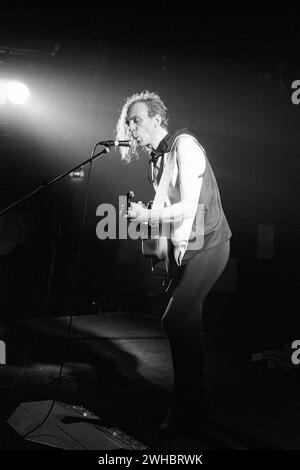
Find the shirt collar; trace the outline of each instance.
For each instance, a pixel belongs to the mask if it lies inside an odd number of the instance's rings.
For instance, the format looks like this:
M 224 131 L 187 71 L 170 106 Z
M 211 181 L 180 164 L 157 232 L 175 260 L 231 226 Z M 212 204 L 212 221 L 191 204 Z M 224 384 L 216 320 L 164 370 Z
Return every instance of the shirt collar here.
M 157 149 L 151 151 L 149 163 L 154 163 L 152 164 L 156 165 L 158 158 L 162 156 L 166 153 L 169 152 L 173 144 L 173 143 L 177 136 L 181 134 L 186 133 L 190 134 L 190 133 L 187 128 L 183 128 L 172 132 L 169 132 L 160 142 L 157 148 Z
M 157 148 L 158 149 L 153 149 L 150 153 L 150 159 L 149 163 L 154 163 L 152 164 L 156 165 L 158 158 L 162 156 L 165 152 L 166 153 L 168 145 L 168 138 L 170 135 L 170 133 L 168 133 L 160 142 Z

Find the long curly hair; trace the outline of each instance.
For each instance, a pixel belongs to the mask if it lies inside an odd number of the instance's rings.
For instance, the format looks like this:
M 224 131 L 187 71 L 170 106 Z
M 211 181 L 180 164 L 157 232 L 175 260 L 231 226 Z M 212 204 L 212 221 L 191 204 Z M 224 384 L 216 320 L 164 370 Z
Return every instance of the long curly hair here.
M 167 113 L 167 109 L 163 102 L 157 93 L 145 90 L 140 93 L 133 94 L 131 97 L 126 98 L 119 117 L 116 128 L 116 140 L 130 140 L 131 136 L 127 123 L 127 117 L 130 110 L 133 105 L 138 102 L 142 102 L 146 104 L 148 108 L 148 114 L 151 118 L 158 114 L 161 116 L 161 127 L 167 130 L 168 122 Z M 135 142 L 131 147 L 119 147 L 122 159 L 129 163 L 134 158 L 138 158 L 137 146 Z

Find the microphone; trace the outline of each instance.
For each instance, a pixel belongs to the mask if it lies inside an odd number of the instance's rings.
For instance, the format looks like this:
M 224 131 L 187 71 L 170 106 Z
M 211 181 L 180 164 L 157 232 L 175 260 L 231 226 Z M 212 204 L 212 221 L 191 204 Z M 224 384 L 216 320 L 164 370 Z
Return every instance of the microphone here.
M 99 142 L 99 144 L 104 146 L 111 147 L 132 147 L 133 144 L 131 140 L 107 140 L 109 141 L 105 141 Z

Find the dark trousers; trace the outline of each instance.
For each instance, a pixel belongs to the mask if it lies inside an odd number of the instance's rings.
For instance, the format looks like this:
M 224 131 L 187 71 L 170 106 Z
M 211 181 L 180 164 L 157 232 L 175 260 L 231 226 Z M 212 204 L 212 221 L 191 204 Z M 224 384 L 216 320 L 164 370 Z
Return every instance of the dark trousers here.
M 229 258 L 230 244 L 229 239 L 227 242 L 198 253 L 191 258 L 183 261 L 182 266 L 178 269 L 174 280 L 175 287 L 165 312 L 162 318 L 162 323 L 168 337 L 172 356 L 174 376 L 174 400 L 172 408 L 178 413 L 184 415 L 188 414 L 201 415 L 204 405 L 204 349 L 201 337 L 202 321 L 202 304 L 205 298 L 223 271 Z

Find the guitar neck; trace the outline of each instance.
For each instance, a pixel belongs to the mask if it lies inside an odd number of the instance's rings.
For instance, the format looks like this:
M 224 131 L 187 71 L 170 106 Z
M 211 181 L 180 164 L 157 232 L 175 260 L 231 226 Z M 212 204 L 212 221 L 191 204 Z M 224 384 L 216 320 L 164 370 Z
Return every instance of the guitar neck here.
M 129 192 L 128 191 L 126 195 L 127 199 L 127 211 L 129 208 L 131 203 L 134 196 L 134 193 L 131 189 Z

